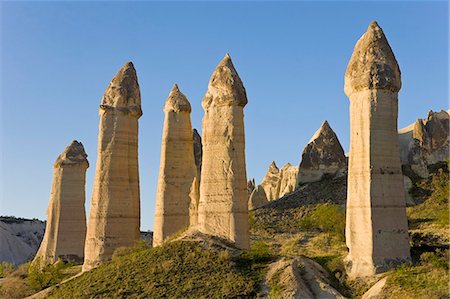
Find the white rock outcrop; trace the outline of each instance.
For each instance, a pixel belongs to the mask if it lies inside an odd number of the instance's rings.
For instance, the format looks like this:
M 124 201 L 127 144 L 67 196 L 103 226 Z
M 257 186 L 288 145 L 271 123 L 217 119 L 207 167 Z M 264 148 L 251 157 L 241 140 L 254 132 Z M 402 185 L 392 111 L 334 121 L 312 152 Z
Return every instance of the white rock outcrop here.
M 84 255 L 84 249 L 86 230 L 85 197 L 85 191 L 86 171 L 89 165 L 83 145 L 77 141 L 73 141 L 58 157 L 54 164 L 53 171 L 53 179 L 50 198 L 47 210 L 47 219 L 44 237 L 39 249 L 32 263 L 42 266 L 55 263 L 59 259 L 69 262 L 82 262 Z
M 249 198 L 248 207 L 249 210 L 252 210 L 262 206 L 267 203 L 268 203 L 268 200 L 265 192 L 263 188 L 259 185 L 258 185 L 252 192 Z
M 346 259 L 349 277 L 362 277 L 385 271 L 399 263 L 410 260 L 410 253 L 403 178 L 401 169 L 400 154 L 397 129 L 398 93 L 401 87 L 400 70 L 394 55 L 382 30 L 376 22 L 371 22 L 367 31 L 356 44 L 345 75 L 345 93 L 350 99 L 350 145 L 347 194 L 346 227 L 346 244 L 350 251 Z
M 178 232 L 190 226 L 190 204 L 197 201 L 198 188 L 197 183 L 197 168 L 195 163 L 193 134 L 190 116 L 191 110 L 191 104 L 175 83 L 166 101 L 164 108 L 165 115 L 161 149 L 160 169 L 159 173 L 154 224 L 153 246 L 161 245 L 164 240 Z
M 110 259 L 117 248 L 133 246 L 140 237 L 140 198 L 138 160 L 138 119 L 142 116 L 140 90 L 135 69 L 132 63 L 128 61 L 118 72 L 108 86 L 103 96 L 99 111 L 100 117 L 98 144 L 98 152 L 94 184 L 87 230 L 85 249 L 85 260 L 83 266 L 83 271 L 89 270 Z
M 265 191 L 268 200 L 270 201 L 278 199 L 292 192 L 296 189 L 297 181 L 297 177 L 299 169 L 297 166 L 293 166 L 289 163 L 285 164 L 280 170 L 276 165 L 275 161 L 272 161 L 267 172 L 260 185 Z
M 207 91 L 202 103 L 205 113 L 202 125 L 202 133 L 203 153 L 200 186 L 200 196 L 198 216 L 199 228 L 201 232 L 222 237 L 235 242 L 236 246 L 243 249 L 249 249 L 248 195 L 245 156 L 244 108 L 247 103 L 246 91 L 240 78 L 232 63 L 230 56 L 227 54 L 217 67 L 211 77 Z

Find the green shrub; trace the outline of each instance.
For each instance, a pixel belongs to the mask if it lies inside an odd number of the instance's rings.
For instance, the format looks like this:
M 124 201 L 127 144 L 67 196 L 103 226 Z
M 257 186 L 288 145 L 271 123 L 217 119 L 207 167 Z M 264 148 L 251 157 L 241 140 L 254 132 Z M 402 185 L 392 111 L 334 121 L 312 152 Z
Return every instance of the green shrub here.
M 38 262 L 31 264 L 28 270 L 28 274 L 27 281 L 30 287 L 36 291 L 39 291 L 45 288 L 58 283 L 62 281 L 65 276 L 62 271 L 70 265 L 64 263 L 60 260 L 53 264 L 48 265 L 41 267 Z
M 7 276 L 12 273 L 15 267 L 14 266 L 14 265 L 9 263 L 5 261 L 4 261 L 0 263 L 0 278 Z
M 345 220 L 345 215 L 343 209 L 339 205 L 335 204 L 330 204 L 320 204 L 316 206 L 316 208 L 301 219 L 299 225 L 306 229 L 312 229 L 317 228 L 322 231 L 329 232 L 333 233 L 343 238 L 344 238 Z
M 436 252 L 426 252 L 421 254 L 420 256 L 420 260 L 422 265 L 429 265 L 435 268 L 441 268 L 447 271 L 449 270 L 449 250 L 445 250 L 443 251 L 437 248 Z

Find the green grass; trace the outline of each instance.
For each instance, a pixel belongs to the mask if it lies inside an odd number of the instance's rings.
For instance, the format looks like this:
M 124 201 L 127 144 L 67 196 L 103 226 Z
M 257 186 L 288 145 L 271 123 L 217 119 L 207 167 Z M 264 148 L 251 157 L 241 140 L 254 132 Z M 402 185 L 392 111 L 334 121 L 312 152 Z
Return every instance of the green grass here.
M 219 298 L 252 297 L 256 296 L 262 279 L 266 263 L 272 258 L 269 248 L 264 244 L 258 244 L 249 251 L 234 253 L 225 249 L 221 250 L 203 249 L 197 242 L 174 241 L 155 248 L 145 248 L 141 246 L 123 255 L 116 255 L 114 259 L 62 285 L 51 294 L 49 298 L 70 298 L 79 297 L 88 298 L 92 297 L 99 298 L 123 297 L 132 298 L 200 298 Z

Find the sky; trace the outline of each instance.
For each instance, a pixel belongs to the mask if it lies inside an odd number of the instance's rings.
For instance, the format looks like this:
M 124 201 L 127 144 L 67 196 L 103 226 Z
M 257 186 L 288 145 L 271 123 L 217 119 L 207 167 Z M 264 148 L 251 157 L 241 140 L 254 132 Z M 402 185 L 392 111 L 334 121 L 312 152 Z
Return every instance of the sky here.
M 245 111 L 247 177 L 261 181 L 273 159 L 280 168 L 287 162 L 299 165 L 303 148 L 324 120 L 328 121 L 338 136 L 345 151 L 349 149 L 349 102 L 343 91 L 344 74 L 354 46 L 372 20 L 376 20 L 383 29 L 400 65 L 403 85 L 399 95 L 399 128 L 407 126 L 418 118 L 425 118 L 429 110 L 448 110 L 448 91 L 449 11 L 448 2 L 414 1 L 343 2 L 339 1 L 311 2 L 240 2 L 6 2 L 1 4 L 0 55 L 1 59 L 0 82 L 0 145 L 1 152 L 0 215 L 45 219 L 52 181 L 52 167 L 57 156 L 75 139 L 83 143 L 90 163 L 86 181 L 86 209 L 89 210 L 97 154 L 98 108 L 103 93 L 112 78 L 125 62 L 132 60 L 138 73 L 144 115 L 139 119 L 139 155 L 141 202 L 141 230 L 152 230 L 163 123 L 163 105 L 173 84 L 177 83 L 192 105 L 192 125 L 200 131 L 203 112 L 201 105 L 211 74 L 225 53 L 229 53 L 247 91 L 248 101 Z

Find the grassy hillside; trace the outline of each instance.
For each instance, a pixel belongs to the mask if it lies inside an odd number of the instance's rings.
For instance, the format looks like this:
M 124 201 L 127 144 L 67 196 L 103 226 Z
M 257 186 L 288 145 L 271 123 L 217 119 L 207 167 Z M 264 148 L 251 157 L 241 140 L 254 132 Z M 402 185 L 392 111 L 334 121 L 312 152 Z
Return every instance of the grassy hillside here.
M 112 298 L 187 298 L 218 298 L 255 297 L 259 291 L 264 269 L 261 265 L 268 262 L 271 257 L 266 248 L 256 246 L 247 254 L 234 249 L 226 248 L 204 248 L 203 244 L 190 241 L 174 241 L 157 248 L 149 248 L 145 246 L 140 246 L 115 256 L 112 261 L 101 266 L 73 280 L 66 283 L 52 292 L 49 298 Z

